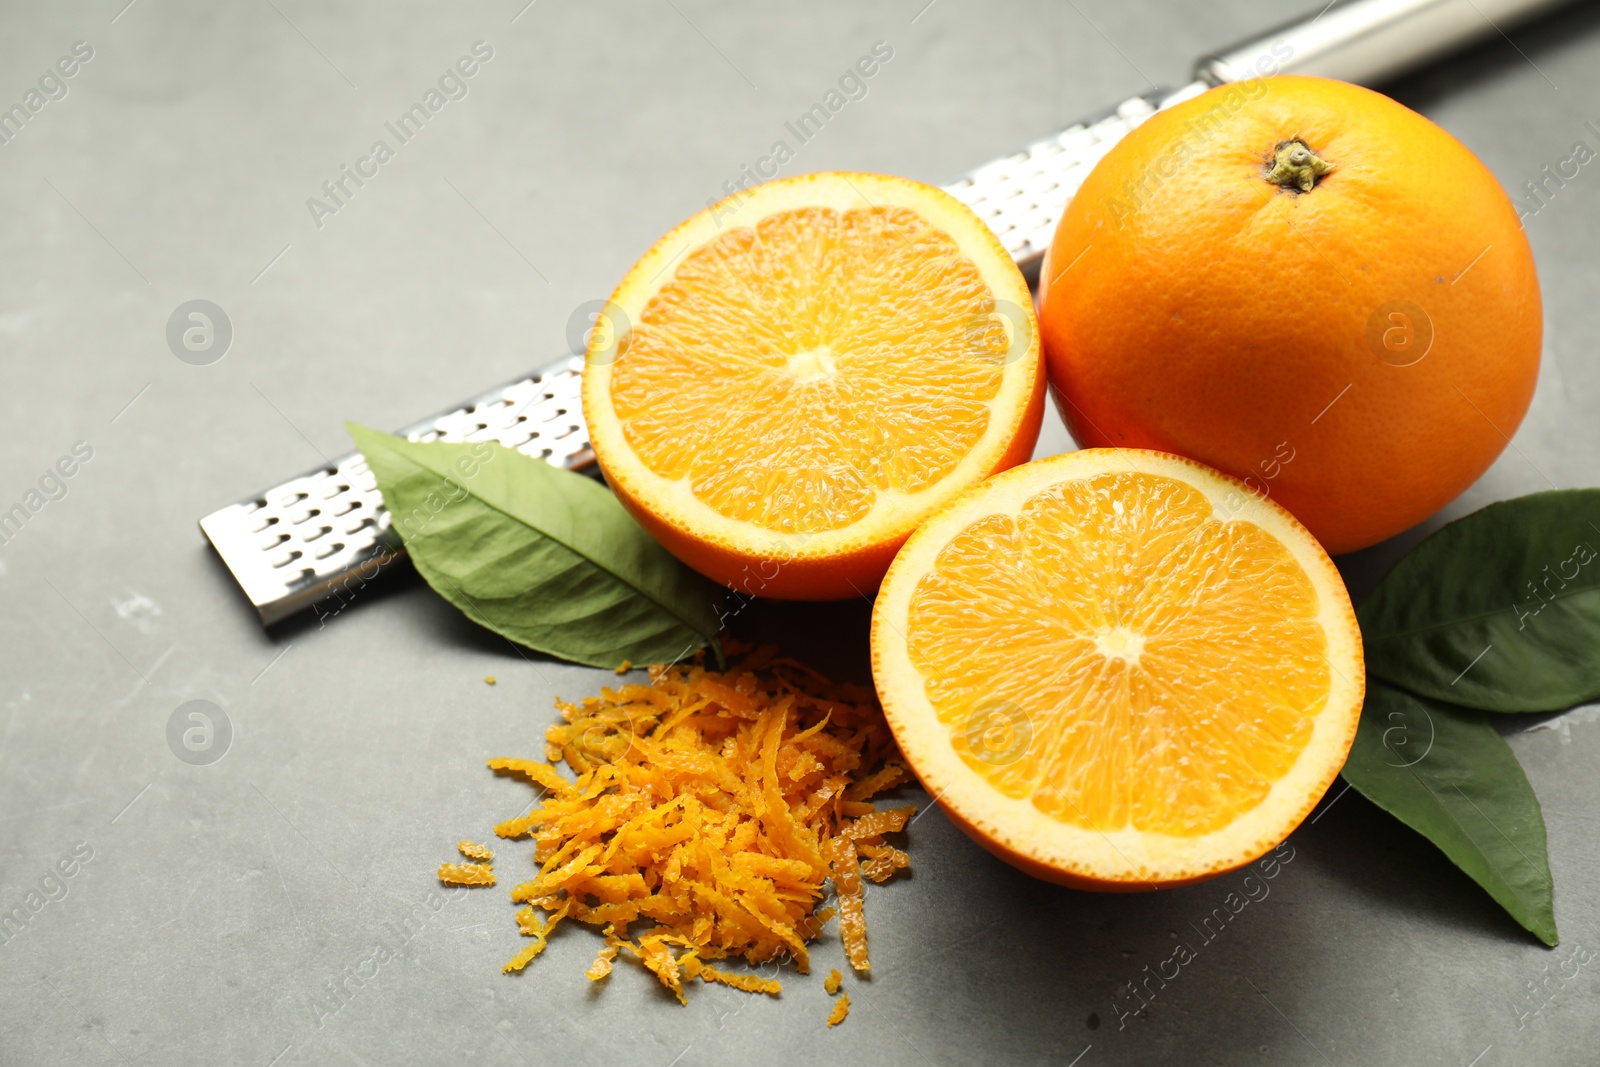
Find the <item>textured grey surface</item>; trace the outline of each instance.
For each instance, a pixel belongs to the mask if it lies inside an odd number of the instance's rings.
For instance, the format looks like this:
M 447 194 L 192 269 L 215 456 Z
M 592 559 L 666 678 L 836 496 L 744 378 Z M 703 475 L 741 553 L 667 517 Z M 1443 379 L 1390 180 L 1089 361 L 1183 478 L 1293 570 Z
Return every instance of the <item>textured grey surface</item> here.
M 1192 56 L 1302 11 L 1299 2 L 1116 2 L 761 6 L 682 0 L 625 5 L 340 5 L 110 0 L 106 3 L 0 6 L 0 102 L 16 100 L 78 39 L 95 55 L 0 153 L 0 359 L 5 383 L 0 508 L 10 508 L 79 440 L 94 454 L 0 553 L 0 910 L 39 905 L 0 946 L 0 1064 L 693 1063 L 857 1061 L 870 1064 L 1585 1064 L 1600 1061 L 1599 965 L 1578 963 L 1600 945 L 1600 722 L 1590 710 L 1519 728 L 1512 741 L 1545 805 L 1563 946 L 1544 951 L 1422 841 L 1349 794 L 1292 837 L 1293 861 L 1134 1018 L 1113 1008 L 1234 887 L 1229 880 L 1136 898 L 1084 895 L 1032 881 L 989 858 L 933 811 L 911 831 L 915 875 L 874 892 L 868 904 L 875 979 L 848 984 L 857 1005 L 845 1027 L 829 1032 L 820 978 L 791 978 L 778 1002 L 705 987 L 682 1009 L 631 967 L 595 991 L 582 976 L 596 939 L 572 928 L 520 978 L 497 973 L 520 942 L 502 890 L 438 897 L 432 868 L 529 798 L 481 768 L 486 755 L 536 753 L 553 696 L 593 692 L 608 676 L 518 654 L 467 625 L 411 577 L 365 593 L 336 617 L 264 632 L 193 526 L 196 516 L 347 447 L 342 420 L 395 426 L 561 353 L 571 309 L 604 293 L 654 237 L 713 197 L 880 39 L 895 57 L 785 170 L 849 166 L 942 181 L 1099 107 L 1186 76 Z M 1393 89 L 1466 142 L 1513 189 L 1600 135 L 1600 19 L 1592 4 L 1489 43 Z M 1527 223 L 1546 289 L 1546 364 L 1534 407 L 1507 455 L 1449 514 L 1512 494 L 1597 482 L 1600 182 L 1590 164 Z M 337 214 L 314 224 L 305 202 L 480 39 L 495 55 Z M 863 672 L 866 608 L 856 605 L 750 608 L 742 623 L 837 671 Z M 165 341 L 172 310 L 197 297 L 217 302 L 234 325 L 230 351 L 208 367 L 177 360 Z M 174 758 L 167 723 L 187 700 L 213 701 L 233 724 L 226 757 L 201 767 Z M 1358 595 L 1413 535 L 1344 562 Z M 831 938 L 818 951 L 822 971 L 843 961 Z M 503 850 L 503 875 L 528 862 L 523 849 Z M 1053 420 L 1044 448 L 1070 447 Z M 380 943 L 396 958 L 366 965 Z

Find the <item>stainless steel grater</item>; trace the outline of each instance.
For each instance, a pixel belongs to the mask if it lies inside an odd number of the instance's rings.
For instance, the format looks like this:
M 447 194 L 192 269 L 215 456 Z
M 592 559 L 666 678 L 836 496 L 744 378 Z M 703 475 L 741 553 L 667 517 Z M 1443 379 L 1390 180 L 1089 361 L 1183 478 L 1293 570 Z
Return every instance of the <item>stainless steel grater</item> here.
M 1029 278 L 1034 277 L 1064 208 L 1096 163 L 1126 134 L 1156 112 L 1218 85 L 1281 72 L 1313 74 L 1366 83 L 1381 81 L 1468 42 L 1499 33 L 1514 22 L 1567 0 L 1352 0 L 1199 61 L 1195 81 L 1179 90 L 1134 97 L 1096 118 L 1076 124 L 1013 155 L 985 164 L 944 188 L 984 219 Z M 359 453 L 354 452 L 205 516 L 199 524 L 267 625 L 312 606 L 325 616 L 334 612 L 403 552 L 390 536 L 390 521 L 373 477 Z M 399 432 L 410 440 L 495 441 L 570 470 L 593 470 L 594 460 L 579 406 L 582 355 L 569 355 Z

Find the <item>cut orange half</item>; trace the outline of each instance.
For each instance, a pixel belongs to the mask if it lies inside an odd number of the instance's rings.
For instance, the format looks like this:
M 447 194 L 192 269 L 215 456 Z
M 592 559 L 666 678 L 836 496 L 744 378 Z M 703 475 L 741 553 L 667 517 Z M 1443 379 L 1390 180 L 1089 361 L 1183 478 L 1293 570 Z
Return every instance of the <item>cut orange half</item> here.
M 865 594 L 876 588 L 897 548 L 924 518 L 988 475 L 1028 459 L 1043 414 L 1044 378 L 1031 296 L 1019 271 L 993 234 L 968 208 L 938 189 L 892 176 L 829 172 L 769 182 L 713 205 L 667 234 L 629 271 L 613 295 L 587 345 L 583 407 L 596 456 L 613 490 L 650 533 L 689 565 L 742 593 L 792 599 L 836 599 Z
M 1033 462 L 983 483 L 934 516 L 907 541 L 887 574 L 872 616 L 872 659 L 877 690 L 900 748 L 930 794 L 981 845 L 1033 875 L 1082 888 L 1137 891 L 1198 881 L 1244 865 L 1281 842 L 1304 819 L 1341 769 L 1357 729 L 1365 682 L 1359 631 L 1343 581 L 1318 543 L 1288 512 L 1225 475 L 1186 459 L 1149 451 L 1093 449 Z

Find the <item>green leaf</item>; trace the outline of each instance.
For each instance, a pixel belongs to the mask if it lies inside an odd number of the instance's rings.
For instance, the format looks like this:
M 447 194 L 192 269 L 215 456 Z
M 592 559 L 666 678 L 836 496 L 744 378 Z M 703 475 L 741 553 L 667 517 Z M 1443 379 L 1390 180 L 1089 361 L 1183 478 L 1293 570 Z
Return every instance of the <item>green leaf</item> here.
M 1397 562 L 1359 609 L 1368 674 L 1393 685 L 1454 704 L 1492 711 L 1548 712 L 1600 698 L 1600 488 L 1539 493 L 1491 505 L 1441 528 Z
M 628 515 L 612 493 L 594 481 L 493 443 L 417 443 L 356 425 L 346 424 L 376 478 L 395 527 L 419 573 L 441 595 L 476 622 L 520 644 L 554 656 L 593 666 L 614 667 L 622 661 L 672 662 L 694 648 L 710 646 L 721 661 L 717 638 L 721 590 L 677 561 Z
M 1342 774 L 1353 788 L 1437 845 L 1456 865 L 1485 889 L 1514 919 L 1550 946 L 1557 943 L 1544 823 L 1537 799 L 1512 751 L 1481 712 L 1446 706 L 1370 680 L 1358 732 Z

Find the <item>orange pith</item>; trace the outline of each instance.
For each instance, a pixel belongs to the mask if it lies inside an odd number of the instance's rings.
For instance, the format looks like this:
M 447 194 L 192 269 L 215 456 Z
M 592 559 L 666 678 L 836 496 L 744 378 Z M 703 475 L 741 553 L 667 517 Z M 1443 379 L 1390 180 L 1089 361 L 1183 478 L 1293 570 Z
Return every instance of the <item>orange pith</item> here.
M 982 478 L 1028 459 L 1043 416 L 1044 372 L 1028 286 L 993 234 L 963 205 L 939 190 L 897 177 L 827 172 L 766 183 L 704 211 L 662 238 L 623 279 L 607 308 L 617 343 L 591 338 L 584 375 L 584 411 L 597 457 L 613 490 L 646 529 L 690 566 L 746 594 L 823 600 L 861 595 L 876 587 L 899 545 L 927 515 Z
M 1245 864 L 1284 840 L 1336 777 L 1353 738 L 1365 687 L 1359 633 L 1344 585 L 1315 538 L 1281 508 L 1220 473 L 1179 457 L 1135 450 L 1094 449 L 1024 464 L 971 490 L 929 519 L 897 554 L 873 610 L 873 673 L 887 717 L 907 760 L 952 819 L 985 847 L 1034 875 L 1086 888 L 1147 889 L 1199 880 Z
M 1183 837 L 1214 830 L 1260 801 L 1303 749 L 1329 689 L 1325 634 L 1316 620 L 1317 594 L 1286 548 L 1255 525 L 1215 520 L 1209 500 L 1181 481 L 1140 473 L 1117 473 L 1058 484 L 1030 499 L 1017 519 L 996 515 L 977 520 L 946 546 L 913 595 L 908 634 L 912 661 L 924 675 L 929 697 L 962 760 L 1007 796 L 1026 798 L 1051 817 L 1096 831 L 1134 827 Z M 1272 660 L 1240 672 L 1241 653 L 1257 643 Z M 1024 732 L 1034 734 L 1026 750 L 1008 758 Z M 968 636 L 974 627 L 988 631 L 987 641 L 973 645 Z
M 695 496 L 723 515 L 774 531 L 835 530 L 863 518 L 881 491 L 918 492 L 948 474 L 983 435 L 1001 380 L 1008 339 L 995 322 L 975 341 L 973 321 L 992 310 L 995 297 L 975 266 L 947 235 L 910 210 L 804 208 L 776 213 L 695 249 L 646 306 L 613 376 L 612 399 L 629 444 L 649 469 L 666 478 L 687 480 Z M 716 419 L 681 419 L 684 411 L 720 412 Z

